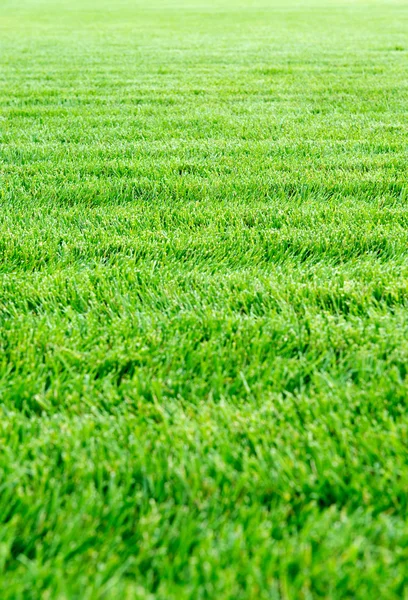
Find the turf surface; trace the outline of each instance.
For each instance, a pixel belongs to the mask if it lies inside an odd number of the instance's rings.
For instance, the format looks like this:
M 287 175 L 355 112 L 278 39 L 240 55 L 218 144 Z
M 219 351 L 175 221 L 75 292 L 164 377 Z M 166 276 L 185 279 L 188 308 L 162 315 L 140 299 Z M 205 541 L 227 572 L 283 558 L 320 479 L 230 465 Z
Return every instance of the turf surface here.
M 292 0 L 115 0 L 0 0 L 0 320 L 0 439 L 0 598 L 228 599 L 408 598 L 408 415 L 408 211 L 407 207 L 408 5 L 402 1 Z

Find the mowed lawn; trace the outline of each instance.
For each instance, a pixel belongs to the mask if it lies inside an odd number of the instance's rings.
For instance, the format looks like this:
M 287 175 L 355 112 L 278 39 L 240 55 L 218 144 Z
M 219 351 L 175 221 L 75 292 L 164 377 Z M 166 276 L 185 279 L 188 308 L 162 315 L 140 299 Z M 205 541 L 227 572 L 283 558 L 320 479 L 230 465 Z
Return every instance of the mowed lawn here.
M 407 172 L 408 98 L 408 4 L 403 0 L 0 0 L 0 595 L 1 599 L 278 600 L 329 598 L 408 598 L 408 201 Z

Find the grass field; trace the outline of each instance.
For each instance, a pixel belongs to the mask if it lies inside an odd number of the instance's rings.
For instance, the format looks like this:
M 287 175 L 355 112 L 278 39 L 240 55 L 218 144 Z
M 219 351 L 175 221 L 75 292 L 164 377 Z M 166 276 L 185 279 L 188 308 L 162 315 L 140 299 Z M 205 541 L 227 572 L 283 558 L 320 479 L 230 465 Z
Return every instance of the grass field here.
M 408 93 L 408 4 L 402 0 L 58 0 L 0 0 L 0 441 L 0 598 L 5 599 L 275 600 L 329 598 L 408 599 L 408 206 L 407 175 Z

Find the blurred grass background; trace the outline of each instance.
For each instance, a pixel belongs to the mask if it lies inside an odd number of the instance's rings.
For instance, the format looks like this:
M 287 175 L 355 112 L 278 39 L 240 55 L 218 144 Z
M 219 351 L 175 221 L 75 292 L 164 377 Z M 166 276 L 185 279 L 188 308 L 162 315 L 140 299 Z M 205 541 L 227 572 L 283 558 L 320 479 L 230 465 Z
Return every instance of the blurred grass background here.
M 269 1 L 96 1 L 0 0 L 0 398 L 1 402 L 0 589 L 1 598 L 257 599 L 406 597 L 408 545 L 407 500 L 408 221 L 406 184 L 408 8 L 403 1 Z

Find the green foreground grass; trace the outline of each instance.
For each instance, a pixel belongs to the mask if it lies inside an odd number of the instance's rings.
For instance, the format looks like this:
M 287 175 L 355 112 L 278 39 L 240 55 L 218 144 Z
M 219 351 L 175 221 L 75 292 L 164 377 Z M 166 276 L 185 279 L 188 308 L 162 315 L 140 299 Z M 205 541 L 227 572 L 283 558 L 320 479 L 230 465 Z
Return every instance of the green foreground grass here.
M 408 412 L 408 208 L 407 203 L 408 7 L 405 1 L 343 1 L 125 0 L 0 0 L 0 279 L 0 442 L 0 598 L 256 599 L 367 598 L 408 598 Z

